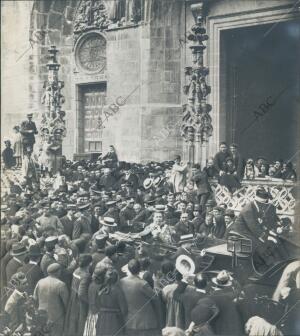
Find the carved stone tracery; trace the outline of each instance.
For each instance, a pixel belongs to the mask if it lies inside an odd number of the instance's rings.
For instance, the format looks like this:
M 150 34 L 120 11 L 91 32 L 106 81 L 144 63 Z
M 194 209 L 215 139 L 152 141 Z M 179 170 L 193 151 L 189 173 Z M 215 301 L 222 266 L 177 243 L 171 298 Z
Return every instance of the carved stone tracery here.
M 201 3 L 196 5 L 192 5 L 192 9 L 196 14 L 196 22 L 187 35 L 190 45 L 189 47 L 192 51 L 193 61 L 193 65 L 185 67 L 185 74 L 188 80 L 188 84 L 184 86 L 184 92 L 187 96 L 187 103 L 183 107 L 183 113 L 181 130 L 181 134 L 188 144 L 189 150 L 189 161 L 193 162 L 194 160 L 199 161 L 199 158 L 192 154 L 195 143 L 202 143 L 207 142 L 213 131 L 212 123 L 212 119 L 209 113 L 212 109 L 211 105 L 207 104 L 207 95 L 211 92 L 211 88 L 206 83 L 206 78 L 209 72 L 208 68 L 204 66 L 203 59 L 203 54 L 206 47 L 203 42 L 209 39 L 204 26 L 203 4 Z
M 60 66 L 57 61 L 57 53 L 58 51 L 55 46 L 51 46 L 48 51 L 49 53 L 47 66 L 48 70 L 48 77 L 44 84 L 45 93 L 42 97 L 41 101 L 45 108 L 44 112 L 42 113 L 40 129 L 42 151 L 41 152 L 42 159 L 41 157 L 42 164 L 50 170 L 55 170 L 59 168 L 57 164 L 53 165 L 53 159 L 55 159 L 62 154 L 62 143 L 63 139 L 66 135 L 65 111 L 62 110 L 61 106 L 65 101 L 64 97 L 61 92 L 64 87 L 64 82 L 59 80 L 58 79 L 58 73 Z

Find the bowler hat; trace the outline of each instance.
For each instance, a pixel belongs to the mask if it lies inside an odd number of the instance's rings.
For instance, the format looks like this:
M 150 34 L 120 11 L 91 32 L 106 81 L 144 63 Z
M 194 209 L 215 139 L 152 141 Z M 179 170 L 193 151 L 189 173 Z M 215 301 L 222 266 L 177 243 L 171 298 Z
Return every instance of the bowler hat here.
M 11 254 L 13 256 L 18 256 L 23 255 L 27 253 L 27 249 L 25 245 L 23 243 L 17 242 L 12 245 L 12 249 Z

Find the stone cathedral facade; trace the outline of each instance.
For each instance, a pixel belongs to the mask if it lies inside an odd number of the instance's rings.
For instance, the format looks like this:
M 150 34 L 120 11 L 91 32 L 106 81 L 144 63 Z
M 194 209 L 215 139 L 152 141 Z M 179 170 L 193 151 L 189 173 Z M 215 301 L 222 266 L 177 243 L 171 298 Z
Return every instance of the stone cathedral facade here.
M 68 158 L 88 157 L 92 153 L 105 151 L 110 144 L 114 145 L 120 154 L 120 160 L 143 162 L 151 160 L 159 161 L 173 159 L 176 153 L 188 157 L 187 146 L 181 133 L 183 106 L 188 100 L 182 88 L 187 84 L 185 68 L 192 65 L 192 55 L 188 38 L 188 34 L 198 15 L 193 9 L 198 4 L 202 4 L 203 23 L 208 36 L 203 62 L 208 69 L 207 83 L 211 89 L 207 99 L 212 108 L 210 112 L 212 133 L 207 141 L 194 143 L 203 161 L 215 153 L 220 141 L 243 143 L 247 140 L 255 148 L 260 138 L 255 134 L 257 127 L 253 128 L 254 135 L 244 137 L 238 132 L 247 126 L 244 122 L 261 105 L 265 103 L 265 97 L 274 96 L 282 87 L 275 87 L 263 97 L 250 98 L 246 106 L 253 102 L 247 115 L 243 106 L 243 93 L 238 94 L 241 87 L 247 92 L 247 86 L 243 86 L 249 74 L 243 72 L 248 66 L 238 62 L 233 66 L 233 56 L 246 46 L 242 43 L 250 36 L 265 36 L 265 41 L 278 26 L 299 20 L 299 9 L 292 0 L 263 0 L 259 1 L 229 0 L 186 1 L 181 0 L 42 0 L 19 2 L 9 7 L 10 17 L 22 26 L 14 28 L 24 30 L 22 42 L 5 37 L 3 42 L 7 48 L 16 48 L 16 43 L 25 47 L 17 52 L 16 59 L 3 59 L 8 66 L 14 66 L 27 79 L 21 84 L 5 73 L 13 91 L 19 91 L 10 102 L 9 93 L 5 91 L 2 125 L 11 128 L 29 111 L 34 112 L 34 117 L 38 122 L 43 108 L 42 99 L 45 92 L 43 84 L 47 77 L 48 49 L 55 45 L 58 51 L 57 58 L 60 65 L 59 77 L 65 83 L 63 91 L 67 133 L 63 143 L 63 153 Z M 292 75 L 286 80 L 292 83 L 291 97 L 286 97 L 290 102 L 298 86 Z M 259 91 L 259 79 L 251 78 L 251 89 Z M 288 128 L 294 123 L 290 119 L 287 125 L 280 126 Z M 280 155 L 286 150 L 281 147 Z M 8 27 L 10 22 L 4 22 Z

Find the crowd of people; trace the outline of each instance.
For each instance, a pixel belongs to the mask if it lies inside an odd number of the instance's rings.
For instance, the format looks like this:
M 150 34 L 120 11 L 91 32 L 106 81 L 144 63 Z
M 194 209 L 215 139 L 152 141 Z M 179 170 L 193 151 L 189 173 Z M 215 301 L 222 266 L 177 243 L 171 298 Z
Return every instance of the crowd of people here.
M 225 143 L 220 143 L 220 150 L 202 170 L 199 164 L 182 164 L 180 156 L 169 162 L 140 164 L 119 161 L 113 145 L 107 154 L 99 157 L 97 161 L 84 160 L 76 162 L 65 160 L 60 170 L 55 173 L 37 165 L 32 153 L 34 140 L 22 145 L 27 157 L 26 169 L 22 169 L 22 177 L 19 181 L 8 178 L 8 190 L 2 197 L 1 214 L 1 318 L 0 331 L 3 335 L 106 336 L 126 335 L 130 336 L 183 335 L 282 335 L 286 331 L 255 312 L 250 313 L 238 309 L 238 303 L 243 294 L 237 280 L 226 270 L 222 270 L 210 280 L 204 273 L 183 272 L 177 261 L 182 258 L 182 265 L 187 264 L 187 269 L 191 268 L 188 257 L 182 257 L 180 250 L 190 248 L 183 238 L 189 235 L 201 239 L 208 238 L 226 241 L 230 232 L 234 230 L 248 237 L 258 249 L 268 247 L 267 251 L 261 251 L 259 257 L 268 268 L 285 254 L 278 243 L 277 235 L 289 230 L 291 223 L 286 224 L 277 217 L 275 207 L 268 204 L 271 195 L 262 187 L 257 190 L 255 200 L 238 215 L 224 204 L 216 204 L 208 178 L 216 178 L 232 192 L 240 186 L 241 180 L 269 175 L 292 180 L 296 178 L 296 174 L 289 164 L 276 163 L 273 167 L 260 158 L 256 164 L 248 160 L 245 164 L 233 143 L 229 151 Z M 277 286 L 275 301 L 289 308 L 299 295 L 300 279 L 300 262 L 289 264 L 291 270 Z M 153 252 L 153 247 L 157 242 L 174 250 L 169 256 Z M 8 150 L 3 156 L 6 172 L 13 166 L 8 164 Z M 259 229 L 256 223 L 262 223 Z

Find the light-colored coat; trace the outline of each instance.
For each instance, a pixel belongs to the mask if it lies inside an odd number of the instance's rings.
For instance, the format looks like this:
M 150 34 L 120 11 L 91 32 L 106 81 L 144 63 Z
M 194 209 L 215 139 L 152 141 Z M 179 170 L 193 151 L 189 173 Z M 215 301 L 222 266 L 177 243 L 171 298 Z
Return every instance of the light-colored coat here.
M 183 165 L 181 165 L 177 163 L 175 163 L 172 168 L 172 169 L 169 181 L 173 188 L 174 192 L 174 193 L 181 192 L 182 192 L 186 184 L 186 178 L 187 164 Z
M 64 323 L 67 306 L 69 297 L 69 293 L 66 284 L 60 280 L 52 276 L 48 276 L 38 282 L 34 292 L 34 298 L 38 304 L 38 308 L 47 311 L 48 315 L 48 319 L 53 322 L 53 328 L 51 331 L 51 335 L 55 336 L 63 334 Z

